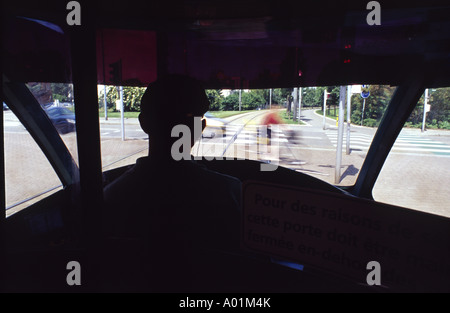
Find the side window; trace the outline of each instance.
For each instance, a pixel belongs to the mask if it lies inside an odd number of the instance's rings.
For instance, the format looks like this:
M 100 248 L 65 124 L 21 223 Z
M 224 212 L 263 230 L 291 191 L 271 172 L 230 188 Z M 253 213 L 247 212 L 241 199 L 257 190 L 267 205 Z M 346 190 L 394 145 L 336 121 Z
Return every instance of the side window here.
M 4 117 L 4 140 L 6 199 L 6 215 L 7 217 L 23 209 L 56 191 L 62 189 L 61 182 L 47 159 L 40 148 L 22 124 L 11 110 L 5 105 L 3 109 Z
M 116 29 L 104 28 L 97 30 L 97 65 L 103 67 L 103 71 L 99 71 L 101 85 L 98 85 L 98 100 L 101 147 L 102 170 L 106 171 L 135 163 L 138 158 L 148 155 L 148 135 L 142 131 L 138 119 L 141 97 L 147 88 L 134 86 L 146 86 L 157 79 L 158 60 L 157 55 L 157 36 L 155 31 L 146 31 L 126 29 Z M 139 68 L 139 72 L 126 70 L 128 68 Z M 169 109 L 167 114 L 171 114 Z
M 33 83 L 28 83 L 27 86 L 51 121 L 75 161 L 78 162 L 76 135 L 76 125 L 75 110 L 73 98 L 73 85 L 66 83 L 49 83 L 35 82 Z
M 448 191 L 450 183 L 450 88 L 439 88 L 437 89 L 428 89 L 418 103 L 396 141 L 381 171 L 373 190 L 374 199 L 381 202 L 402 206 L 444 216 L 450 217 L 450 195 Z
M 138 87 L 122 87 L 99 85 L 98 90 L 99 115 L 102 161 L 102 169 L 105 171 L 135 163 L 137 158 L 148 155 L 148 136 L 141 128 L 138 119 L 141 98 L 146 88 Z M 124 113 L 122 121 L 121 106 L 123 102 Z

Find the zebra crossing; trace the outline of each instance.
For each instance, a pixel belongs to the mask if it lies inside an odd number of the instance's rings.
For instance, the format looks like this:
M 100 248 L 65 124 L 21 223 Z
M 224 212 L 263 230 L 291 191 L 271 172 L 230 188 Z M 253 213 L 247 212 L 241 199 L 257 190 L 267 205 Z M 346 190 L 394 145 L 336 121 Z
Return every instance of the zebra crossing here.
M 418 137 L 417 135 L 401 134 L 397 139 L 394 145 L 392 150 L 398 152 L 431 153 L 435 155 L 441 155 L 450 156 L 450 145 L 444 143 L 430 138 Z
M 369 148 L 373 139 L 373 135 L 361 133 L 356 133 L 356 132 L 350 134 L 350 147 L 352 150 L 361 151 L 367 151 Z M 326 130 L 325 133 L 328 138 L 331 142 L 334 147 L 337 147 L 338 135 L 337 131 Z M 347 137 L 346 139 L 346 135 L 344 132 L 343 141 L 343 147 L 347 146 L 346 145 Z
M 239 133 L 234 142 L 236 144 L 256 144 L 258 141 L 258 137 L 266 137 L 267 131 L 263 126 L 259 125 L 247 125 L 243 128 L 242 125 L 228 125 L 226 129 L 226 135 L 227 139 L 232 137 L 236 132 L 240 132 Z M 285 134 L 277 127 L 272 127 L 272 131 L 271 140 L 272 143 L 278 142 L 279 143 L 287 143 L 288 140 Z
M 450 145 L 443 143 L 431 138 L 421 137 L 416 134 L 400 134 L 395 143 L 391 151 L 398 153 L 432 154 L 437 155 L 450 156 Z M 350 134 L 350 149 L 358 151 L 363 151 L 367 152 L 373 140 L 373 135 L 355 132 Z M 337 145 L 337 131 L 329 131 L 324 132 L 335 148 Z M 343 135 L 343 147 L 346 147 L 346 134 Z
M 418 133 L 401 132 L 391 151 L 393 153 L 431 155 L 450 157 L 450 145 L 432 137 L 422 136 Z M 236 145 L 252 146 L 256 144 L 267 143 L 266 138 L 267 130 L 264 126 L 252 124 L 245 125 L 237 125 L 229 124 L 226 128 L 226 136 L 209 140 L 204 140 L 202 144 L 226 144 L 231 142 Z M 297 132 L 295 139 L 306 140 L 305 149 L 326 149 L 326 145 L 332 149 L 337 147 L 337 129 L 328 129 L 324 131 Z M 350 150 L 357 152 L 368 152 L 375 133 L 363 132 L 359 130 L 353 130 L 350 135 Z M 276 125 L 272 127 L 271 144 L 273 145 L 284 146 L 289 143 L 292 145 L 295 141 L 290 142 L 286 128 L 280 128 Z M 343 147 L 345 150 L 347 137 L 344 132 L 343 141 Z M 314 137 L 309 136 L 314 134 Z M 290 137 L 291 141 L 294 138 Z
M 271 128 L 271 137 L 268 141 L 267 132 L 267 127 L 253 124 L 247 125 L 230 124 L 226 128 L 225 136 L 216 136 L 212 138 L 203 138 L 193 146 L 193 151 L 194 155 L 206 155 L 210 157 L 217 156 L 221 157 L 226 153 L 226 157 L 230 157 L 261 160 L 261 155 L 266 155 L 270 160 L 271 156 L 270 147 L 278 147 L 285 146 L 288 142 L 288 138 L 281 129 L 276 126 Z

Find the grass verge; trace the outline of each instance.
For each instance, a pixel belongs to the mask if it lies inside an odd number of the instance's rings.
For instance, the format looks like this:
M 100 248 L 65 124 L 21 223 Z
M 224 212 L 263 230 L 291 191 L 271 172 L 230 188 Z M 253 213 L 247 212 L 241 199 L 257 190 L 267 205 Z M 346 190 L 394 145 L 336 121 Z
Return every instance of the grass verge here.
M 292 118 L 293 114 L 292 112 L 287 112 L 286 110 L 284 111 L 279 111 L 279 115 L 282 120 L 283 123 L 286 124 L 292 124 L 301 125 L 305 125 L 305 123 L 301 121 L 300 120 L 300 124 L 296 119 L 295 122 Z
M 208 111 L 215 117 L 220 118 L 224 118 L 236 115 L 251 112 L 255 110 L 243 110 L 241 111 Z
M 139 112 L 124 112 L 124 118 L 138 118 Z M 121 112 L 108 111 L 108 117 L 115 118 L 120 118 L 121 116 Z M 104 111 L 105 110 L 100 110 L 99 113 L 99 117 L 103 117 L 105 116 Z

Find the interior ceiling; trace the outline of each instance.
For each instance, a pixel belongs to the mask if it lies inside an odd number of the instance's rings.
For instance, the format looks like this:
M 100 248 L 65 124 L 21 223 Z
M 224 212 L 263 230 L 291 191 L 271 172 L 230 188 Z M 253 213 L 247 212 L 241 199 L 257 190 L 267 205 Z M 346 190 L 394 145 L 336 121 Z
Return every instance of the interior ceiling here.
M 122 75 L 121 84 L 145 86 L 162 73 L 184 73 L 201 79 L 208 88 L 256 88 L 331 85 L 341 85 L 355 83 L 379 83 L 397 85 L 416 71 L 424 72 L 428 86 L 448 86 L 450 80 L 450 5 L 442 1 L 410 1 L 406 4 L 395 1 L 381 2 L 381 25 L 369 26 L 366 21 L 367 14 L 366 1 L 312 1 L 306 5 L 303 1 L 140 1 L 103 0 L 95 2 L 80 1 L 83 21 L 92 20 L 97 30 L 98 83 L 111 83 L 110 64 L 122 60 Z M 70 81 L 70 46 L 65 19 L 68 12 L 59 1 L 51 0 L 44 3 L 18 0 L 4 5 L 8 18 L 4 24 L 6 37 L 3 54 L 7 72 L 14 81 Z M 50 22 L 60 27 L 64 33 L 60 34 L 49 27 L 17 16 Z

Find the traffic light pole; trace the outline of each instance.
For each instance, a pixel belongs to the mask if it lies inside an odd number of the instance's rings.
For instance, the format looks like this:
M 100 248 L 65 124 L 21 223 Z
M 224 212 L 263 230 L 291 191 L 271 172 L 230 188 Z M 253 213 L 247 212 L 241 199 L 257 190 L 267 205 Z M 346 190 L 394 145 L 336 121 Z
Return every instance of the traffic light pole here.
M 293 121 L 297 120 L 296 119 L 298 107 L 298 89 L 299 88 L 295 87 L 293 89 Z
M 106 85 L 104 85 L 104 108 L 105 120 L 108 120 L 107 103 L 107 98 L 106 91 L 107 93 Z
M 123 94 L 123 86 L 119 86 L 120 105 L 121 115 L 121 129 L 122 141 L 125 141 L 125 134 L 124 117 L 124 111 Z
M 351 88 L 352 88 L 350 84 L 347 88 L 347 125 L 346 144 L 346 154 L 349 155 L 350 153 L 350 133 L 351 115 L 350 113 L 351 109 L 351 95 L 352 97 Z
M 325 89 L 324 93 L 323 110 L 323 130 L 326 130 L 326 106 L 327 96 L 327 92 Z
M 300 125 L 301 121 L 301 113 L 302 97 L 302 87 L 299 87 L 298 102 L 298 122 Z
M 336 151 L 336 155 L 335 178 L 335 184 L 340 184 L 341 174 L 342 152 L 343 141 L 344 121 L 344 104 L 346 91 L 346 87 L 344 86 L 340 86 L 339 103 L 339 109 L 338 130 L 337 147 Z

